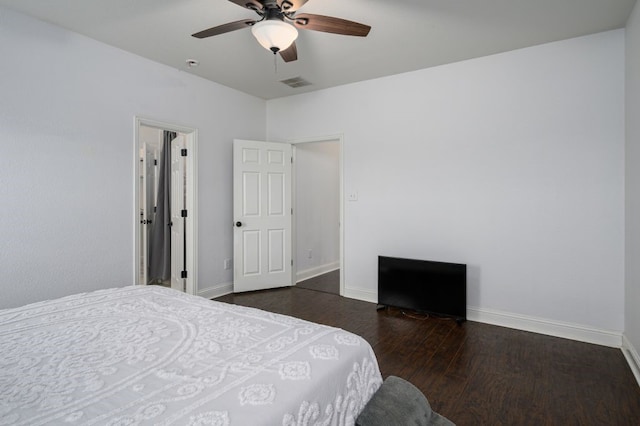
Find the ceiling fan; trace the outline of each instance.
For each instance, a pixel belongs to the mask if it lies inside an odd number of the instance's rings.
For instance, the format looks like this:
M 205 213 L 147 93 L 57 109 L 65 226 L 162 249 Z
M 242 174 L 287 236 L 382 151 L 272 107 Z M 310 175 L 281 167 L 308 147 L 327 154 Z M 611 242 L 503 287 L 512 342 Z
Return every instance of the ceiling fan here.
M 367 36 L 371 28 L 370 26 L 339 18 L 314 14 L 296 13 L 299 8 L 306 4 L 308 0 L 228 0 L 247 9 L 255 11 L 260 17 L 259 19 L 244 19 L 217 26 L 192 34 L 192 36 L 201 39 L 245 28 L 250 27 L 253 34 L 261 45 L 275 54 L 279 53 L 285 62 L 297 61 L 297 49 L 295 43 L 298 33 L 296 28 L 346 35 L 363 37 Z

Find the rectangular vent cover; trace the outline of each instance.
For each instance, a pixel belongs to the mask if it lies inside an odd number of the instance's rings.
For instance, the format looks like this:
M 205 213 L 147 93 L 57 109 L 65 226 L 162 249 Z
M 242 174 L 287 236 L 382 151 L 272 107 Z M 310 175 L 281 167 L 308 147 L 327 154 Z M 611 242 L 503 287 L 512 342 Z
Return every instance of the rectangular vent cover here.
M 282 82 L 290 87 L 295 88 L 307 86 L 312 84 L 303 78 L 298 76 L 299 77 L 288 78 L 290 79 L 281 80 L 281 84 Z

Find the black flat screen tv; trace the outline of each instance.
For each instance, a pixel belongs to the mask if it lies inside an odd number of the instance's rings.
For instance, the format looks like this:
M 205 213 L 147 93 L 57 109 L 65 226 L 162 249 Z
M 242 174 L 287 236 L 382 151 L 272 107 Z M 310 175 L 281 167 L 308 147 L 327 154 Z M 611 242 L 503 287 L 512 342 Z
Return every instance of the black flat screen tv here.
M 466 264 L 462 264 L 379 256 L 378 275 L 378 304 L 384 307 L 388 306 L 411 310 L 416 312 L 451 317 L 459 321 L 466 321 Z

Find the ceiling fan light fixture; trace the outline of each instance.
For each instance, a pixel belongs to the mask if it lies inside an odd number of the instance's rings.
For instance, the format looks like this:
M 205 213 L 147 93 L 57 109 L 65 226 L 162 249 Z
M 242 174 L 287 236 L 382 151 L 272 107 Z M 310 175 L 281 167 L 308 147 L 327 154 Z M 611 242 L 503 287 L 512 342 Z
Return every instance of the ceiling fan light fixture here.
M 264 48 L 273 52 L 284 51 L 295 41 L 298 35 L 297 29 L 293 26 L 280 20 L 274 19 L 257 22 L 251 28 L 252 33 L 257 40 Z

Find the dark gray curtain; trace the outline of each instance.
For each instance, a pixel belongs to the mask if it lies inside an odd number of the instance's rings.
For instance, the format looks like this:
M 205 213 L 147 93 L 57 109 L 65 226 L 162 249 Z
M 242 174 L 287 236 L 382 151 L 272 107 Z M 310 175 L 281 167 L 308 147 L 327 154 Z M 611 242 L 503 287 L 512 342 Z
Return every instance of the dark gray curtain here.
M 175 132 L 163 131 L 163 143 L 159 168 L 159 175 L 157 203 L 150 233 L 149 244 L 149 269 L 148 282 L 153 283 L 159 281 L 168 281 L 171 277 L 171 197 L 170 193 L 171 185 L 171 141 L 176 138 L 177 134 Z

